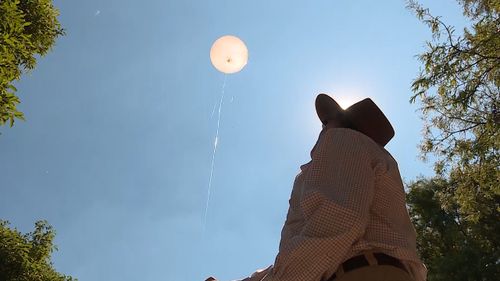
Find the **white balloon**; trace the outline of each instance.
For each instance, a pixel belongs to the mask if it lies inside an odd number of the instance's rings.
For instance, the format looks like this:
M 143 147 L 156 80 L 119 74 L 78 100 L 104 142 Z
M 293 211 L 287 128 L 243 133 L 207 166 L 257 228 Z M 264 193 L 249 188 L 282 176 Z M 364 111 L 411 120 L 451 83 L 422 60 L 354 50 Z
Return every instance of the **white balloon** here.
M 227 35 L 221 37 L 214 42 L 211 48 L 210 53 L 210 58 L 213 65 L 216 69 L 224 73 L 229 74 L 238 72 L 244 68 L 247 63 L 248 59 L 248 50 L 244 42 L 240 39 L 234 36 Z

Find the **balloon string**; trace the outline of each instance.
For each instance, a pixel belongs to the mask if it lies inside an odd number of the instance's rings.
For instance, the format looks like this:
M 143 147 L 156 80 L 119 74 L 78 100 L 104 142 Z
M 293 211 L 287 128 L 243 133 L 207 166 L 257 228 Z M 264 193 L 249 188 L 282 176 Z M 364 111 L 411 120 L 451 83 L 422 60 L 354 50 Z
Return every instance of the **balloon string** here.
M 221 97 L 219 102 L 218 115 L 217 127 L 216 134 L 214 142 L 214 147 L 212 156 L 211 167 L 210 175 L 208 184 L 208 188 L 206 205 L 204 217 L 203 231 L 202 233 L 204 234 L 206 229 L 207 219 L 209 204 L 211 193 L 211 189 L 214 170 L 215 162 L 215 158 L 217 150 L 219 134 L 220 125 L 221 117 L 221 110 L 223 102 L 225 91 L 226 82 L 227 78 L 227 74 L 224 74 L 224 81 L 222 87 Z

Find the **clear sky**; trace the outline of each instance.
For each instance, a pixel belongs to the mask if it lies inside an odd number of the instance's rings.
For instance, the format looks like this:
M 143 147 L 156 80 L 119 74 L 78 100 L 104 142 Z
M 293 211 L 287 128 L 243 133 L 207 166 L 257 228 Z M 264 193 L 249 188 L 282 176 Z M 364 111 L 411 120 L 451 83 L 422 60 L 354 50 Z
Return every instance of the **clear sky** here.
M 419 161 L 417 147 L 422 126 L 416 106 L 409 104 L 411 82 L 418 72 L 419 64 L 415 56 L 424 49 L 424 41 L 430 38 L 430 31 L 408 11 L 403 0 L 371 1 L 323 0 L 319 1 L 237 0 L 59 1 L 54 2 L 61 12 L 60 20 L 66 31 L 51 53 L 39 61 L 37 68 L 16 83 L 27 121 L 16 123 L 14 128 L 0 127 L 0 217 L 24 232 L 31 231 L 36 220 L 47 219 L 57 230 L 56 243 L 60 249 L 53 256 L 56 269 L 84 281 L 105 280 L 202 280 L 210 274 L 224 280 L 240 278 L 272 263 L 277 252 L 280 232 L 286 214 L 292 183 L 300 165 L 309 161 L 309 152 L 321 128 L 314 109 L 314 99 L 319 92 L 326 92 L 348 104 L 369 96 L 383 109 L 397 133 L 387 148 L 397 160 L 404 180 L 409 181 L 421 175 L 432 175 L 431 164 Z M 217 114 L 212 115 L 221 93 L 224 76 L 213 68 L 209 60 L 209 50 L 214 40 L 225 34 L 236 35 L 246 42 L 250 54 L 249 63 L 241 72 L 228 76 L 206 230 L 202 232 Z M 446 21 L 455 24 L 461 24 L 461 12 L 454 0 L 422 1 Z

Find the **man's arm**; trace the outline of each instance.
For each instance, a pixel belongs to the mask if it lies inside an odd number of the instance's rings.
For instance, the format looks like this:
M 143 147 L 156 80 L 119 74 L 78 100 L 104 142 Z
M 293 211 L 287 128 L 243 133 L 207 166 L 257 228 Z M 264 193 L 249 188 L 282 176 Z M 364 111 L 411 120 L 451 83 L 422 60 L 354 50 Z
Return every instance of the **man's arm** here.
M 249 277 L 246 278 L 241 280 L 233 280 L 236 281 L 261 281 L 272 271 L 273 267 L 272 265 L 264 269 L 258 270 Z

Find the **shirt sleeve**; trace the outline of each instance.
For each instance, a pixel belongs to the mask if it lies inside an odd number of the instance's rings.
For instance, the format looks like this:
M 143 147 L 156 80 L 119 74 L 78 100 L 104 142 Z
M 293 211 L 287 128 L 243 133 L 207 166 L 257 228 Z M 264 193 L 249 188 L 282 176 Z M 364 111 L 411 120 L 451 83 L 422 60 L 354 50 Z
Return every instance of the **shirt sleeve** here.
M 298 179 L 300 178 L 300 174 L 296 177 L 295 181 L 291 196 L 289 200 L 289 207 L 286 219 L 281 232 L 281 240 L 280 244 L 284 243 L 300 233 L 302 229 L 304 222 L 304 218 L 300 208 L 300 195 L 296 193 L 300 192 L 295 188 L 297 184 Z
M 273 270 L 264 280 L 294 281 L 303 280 L 321 280 L 330 276 L 344 260 L 351 247 L 364 233 L 368 220 L 370 206 L 373 198 L 377 170 L 380 163 L 376 161 L 367 148 L 367 144 L 371 141 L 368 137 L 349 129 L 329 129 L 322 133 L 312 154 L 312 161 L 304 175 L 300 198 L 300 210 L 304 217 L 304 225 L 298 234 L 281 243 L 280 250 L 276 258 Z
M 235 281 L 262 281 L 267 276 L 271 273 L 273 268 L 272 265 L 264 269 L 258 270 L 251 275 L 252 276 L 239 280 L 232 280 Z

